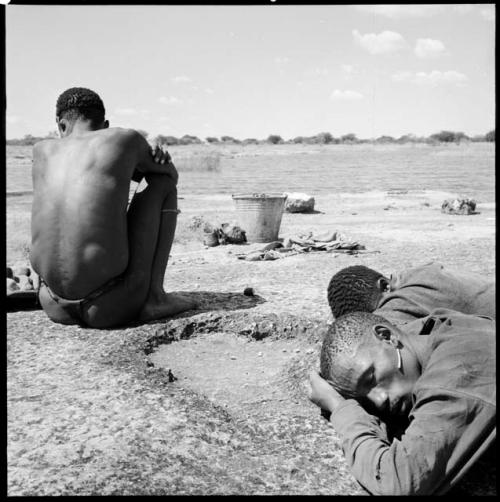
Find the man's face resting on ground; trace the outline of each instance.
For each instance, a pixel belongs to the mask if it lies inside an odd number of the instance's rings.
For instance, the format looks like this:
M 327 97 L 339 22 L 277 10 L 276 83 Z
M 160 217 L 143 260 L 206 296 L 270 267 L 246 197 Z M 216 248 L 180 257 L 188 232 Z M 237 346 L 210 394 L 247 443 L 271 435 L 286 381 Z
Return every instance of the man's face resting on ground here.
M 309 398 L 323 410 L 330 413 L 334 411 L 345 398 L 354 398 L 370 413 L 385 419 L 395 419 L 407 416 L 412 406 L 412 392 L 415 384 L 420 375 L 420 370 L 418 362 L 412 351 L 401 342 L 402 334 L 399 330 L 388 323 L 378 323 L 368 327 L 368 332 L 363 333 L 360 340 L 351 351 L 335 354 L 335 363 L 331 365 L 329 373 L 324 378 L 314 371 L 310 376 L 311 388 Z M 324 352 L 329 347 L 323 347 Z

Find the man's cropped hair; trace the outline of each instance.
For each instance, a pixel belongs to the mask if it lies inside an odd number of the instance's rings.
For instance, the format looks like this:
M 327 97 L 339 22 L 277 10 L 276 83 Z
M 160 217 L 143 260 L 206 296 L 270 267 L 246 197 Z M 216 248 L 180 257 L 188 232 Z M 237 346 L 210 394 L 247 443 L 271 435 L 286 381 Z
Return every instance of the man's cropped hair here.
M 96 125 L 104 121 L 105 115 L 105 108 L 103 102 L 97 93 L 87 88 L 79 87 L 73 87 L 65 91 L 58 97 L 56 105 L 56 116 L 58 119 L 65 118 L 69 120 L 76 120 L 79 118 L 84 118 L 90 120 Z
M 377 282 L 384 275 L 363 265 L 356 265 L 342 269 L 331 277 L 327 290 L 328 301 L 333 315 L 336 318 L 347 313 L 357 311 L 373 311 L 373 300 L 379 293 Z

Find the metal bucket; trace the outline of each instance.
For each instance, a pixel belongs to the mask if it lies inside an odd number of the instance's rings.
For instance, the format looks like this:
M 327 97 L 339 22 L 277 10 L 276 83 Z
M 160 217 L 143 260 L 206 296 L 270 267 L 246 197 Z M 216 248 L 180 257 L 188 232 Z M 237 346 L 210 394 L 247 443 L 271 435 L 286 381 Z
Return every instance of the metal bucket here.
M 248 242 L 268 242 L 277 241 L 284 207 L 287 196 L 281 193 L 264 194 L 255 193 L 253 194 L 234 194 L 232 197 L 235 203 L 239 225 L 245 231 Z

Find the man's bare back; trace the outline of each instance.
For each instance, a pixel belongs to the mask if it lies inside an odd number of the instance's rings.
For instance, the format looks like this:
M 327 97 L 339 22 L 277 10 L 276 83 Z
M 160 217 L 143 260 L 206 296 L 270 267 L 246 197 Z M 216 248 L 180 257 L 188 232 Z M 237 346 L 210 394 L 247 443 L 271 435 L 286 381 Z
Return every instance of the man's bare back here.
M 34 149 L 33 178 L 34 193 L 32 223 L 32 244 L 31 259 L 34 266 L 55 292 L 69 299 L 82 298 L 108 280 L 121 274 L 128 265 L 127 219 L 126 213 L 131 175 L 138 162 L 137 140 L 134 131 L 114 128 L 90 132 L 81 136 L 45 141 L 37 144 Z
M 96 327 L 107 327 L 137 319 L 148 320 L 166 316 L 193 307 L 193 303 L 175 295 L 167 295 L 163 289 L 163 278 L 175 230 L 177 211 L 177 172 L 167 153 L 157 150 L 155 159 L 147 142 L 139 133 L 131 129 L 109 128 L 104 118 L 104 106 L 98 121 L 85 99 L 99 99 L 90 89 L 74 88 L 68 91 L 71 114 L 62 106 L 57 118 L 62 139 L 42 141 L 34 146 L 33 171 L 32 242 L 30 258 L 33 267 L 42 279 L 44 287 L 40 290 L 40 301 L 47 314 L 56 322 L 85 324 Z M 148 185 L 146 189 L 135 195 L 127 212 L 130 182 L 137 172 L 145 175 Z M 79 98 L 83 104 L 81 109 L 73 110 Z

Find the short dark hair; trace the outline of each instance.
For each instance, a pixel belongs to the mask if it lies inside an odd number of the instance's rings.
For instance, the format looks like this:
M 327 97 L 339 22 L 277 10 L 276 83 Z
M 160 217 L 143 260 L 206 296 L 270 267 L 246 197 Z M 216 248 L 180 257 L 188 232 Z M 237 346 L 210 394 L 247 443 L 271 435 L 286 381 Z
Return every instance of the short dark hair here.
M 69 120 L 76 120 L 79 118 L 83 118 L 91 120 L 94 126 L 103 122 L 105 117 L 105 108 L 103 102 L 97 93 L 89 89 L 81 87 L 73 87 L 65 91 L 58 97 L 56 105 L 56 116 L 58 119 L 65 118 Z
M 334 388 L 346 398 L 356 398 L 355 379 L 356 370 L 354 357 L 358 348 L 366 338 L 367 333 L 371 332 L 374 326 L 380 324 L 391 325 L 387 320 L 380 316 L 367 312 L 352 312 L 339 317 L 329 328 L 323 341 L 320 356 L 320 375 L 331 383 Z
M 372 312 L 374 300 L 380 292 L 377 285 L 378 278 L 385 277 L 380 273 L 363 265 L 355 265 L 343 269 L 333 275 L 329 283 L 327 290 L 328 303 L 335 318 L 350 312 L 361 311 Z

